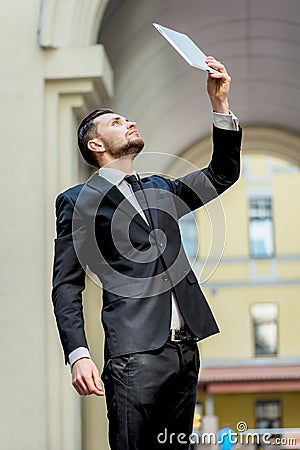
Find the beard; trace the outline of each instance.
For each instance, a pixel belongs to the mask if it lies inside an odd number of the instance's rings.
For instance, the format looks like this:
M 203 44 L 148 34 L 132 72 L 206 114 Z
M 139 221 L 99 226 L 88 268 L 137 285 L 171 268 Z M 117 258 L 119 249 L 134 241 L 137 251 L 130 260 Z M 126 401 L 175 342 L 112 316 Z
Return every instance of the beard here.
M 141 152 L 144 146 L 144 140 L 140 137 L 134 137 L 127 139 L 127 142 L 119 143 L 119 144 L 115 142 L 111 139 L 106 139 L 102 138 L 103 143 L 108 153 L 112 156 L 117 159 L 128 156 L 132 156 L 133 159 Z

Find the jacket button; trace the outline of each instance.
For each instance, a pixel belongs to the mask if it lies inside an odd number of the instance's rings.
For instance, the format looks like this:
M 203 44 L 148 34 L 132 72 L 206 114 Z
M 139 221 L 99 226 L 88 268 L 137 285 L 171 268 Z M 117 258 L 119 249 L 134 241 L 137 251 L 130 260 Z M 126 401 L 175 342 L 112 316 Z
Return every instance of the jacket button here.
M 163 279 L 163 281 L 167 282 L 169 280 L 168 276 L 164 275 L 162 279 Z

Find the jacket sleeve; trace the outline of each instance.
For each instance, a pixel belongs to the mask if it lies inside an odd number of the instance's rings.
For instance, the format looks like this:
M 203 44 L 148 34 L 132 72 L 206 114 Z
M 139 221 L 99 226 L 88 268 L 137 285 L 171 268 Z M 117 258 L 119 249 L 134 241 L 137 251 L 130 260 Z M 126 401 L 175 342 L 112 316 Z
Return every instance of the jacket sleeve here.
M 178 199 L 178 203 L 177 207 L 179 217 L 202 206 L 218 196 L 231 186 L 238 180 L 240 173 L 240 155 L 242 131 L 241 128 L 237 131 L 221 129 L 213 126 L 213 153 L 208 167 L 198 171 L 193 172 L 171 182 L 171 188 L 173 193 Z
M 73 201 L 65 192 L 58 196 L 56 201 L 57 231 L 57 235 L 55 242 L 53 273 L 53 283 L 52 298 L 58 329 L 65 356 L 65 363 L 68 364 L 68 355 L 74 350 L 79 347 L 88 347 L 84 329 L 84 322 L 82 306 L 82 292 L 85 287 L 85 271 L 78 260 L 74 246 L 72 231 L 72 221 L 74 206 Z

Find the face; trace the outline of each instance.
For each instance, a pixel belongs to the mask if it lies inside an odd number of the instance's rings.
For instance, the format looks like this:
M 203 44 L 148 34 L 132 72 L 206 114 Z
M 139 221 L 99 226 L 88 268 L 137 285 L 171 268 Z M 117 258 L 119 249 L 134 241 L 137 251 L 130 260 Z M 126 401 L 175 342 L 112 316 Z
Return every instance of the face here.
M 94 120 L 98 124 L 97 129 L 101 137 L 100 139 L 106 151 L 113 157 L 117 159 L 122 157 L 131 155 L 134 157 L 139 153 L 140 153 L 144 146 L 144 141 L 136 128 L 136 123 L 129 120 L 119 115 L 112 113 L 114 114 L 106 114 Z

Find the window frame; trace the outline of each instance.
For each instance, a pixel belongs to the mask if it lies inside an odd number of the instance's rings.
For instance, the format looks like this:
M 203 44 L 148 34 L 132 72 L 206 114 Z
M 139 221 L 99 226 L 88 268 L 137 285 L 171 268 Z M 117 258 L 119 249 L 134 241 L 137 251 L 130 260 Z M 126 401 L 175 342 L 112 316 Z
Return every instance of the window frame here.
M 273 209 L 273 196 L 269 195 L 261 194 L 263 195 L 250 195 L 248 199 L 248 232 L 249 250 L 249 254 L 250 258 L 255 259 L 269 259 L 274 258 L 276 254 L 275 237 L 275 229 Z M 251 238 L 251 226 L 254 222 L 258 223 L 264 220 L 269 220 L 271 225 L 272 239 L 272 252 L 268 253 L 261 254 L 253 252 L 253 247 L 252 242 L 255 242 L 255 240 Z M 252 212 L 256 209 L 251 206 L 251 202 L 254 202 L 257 201 L 258 207 L 257 209 L 258 213 L 256 217 Z M 264 201 L 271 206 L 268 208 L 259 208 L 259 203 L 262 203 Z M 266 214 L 261 214 L 264 217 L 259 216 L 259 211 Z M 268 211 L 271 213 L 267 214 L 267 212 Z
M 272 429 L 281 428 L 282 424 L 282 400 L 279 398 L 257 398 L 256 397 L 254 406 L 255 412 L 255 420 L 256 428 L 268 428 Z M 273 404 L 271 403 L 279 405 L 279 412 L 277 417 L 276 418 L 268 417 L 263 417 L 259 419 L 258 418 L 257 410 L 260 403 L 262 405 Z M 267 426 L 263 426 L 263 427 L 259 426 L 258 420 L 263 420 L 272 422 L 277 421 L 277 422 L 276 426 L 272 426 L 272 424 Z
M 255 302 L 250 305 L 250 313 L 252 325 L 253 335 L 253 351 L 254 357 L 277 357 L 279 353 L 279 307 L 277 303 L 275 302 Z M 257 323 L 254 316 L 253 309 L 256 305 L 275 305 L 276 307 L 276 315 L 275 319 L 270 319 L 268 322 L 272 324 L 273 322 L 276 326 L 276 334 L 275 351 L 273 352 L 260 352 L 262 353 L 257 352 L 258 343 L 257 340 Z
M 180 233 L 181 237 L 182 245 L 187 256 L 190 262 L 191 261 L 195 261 L 199 259 L 200 249 L 200 245 L 199 232 L 196 213 L 195 211 L 192 211 L 187 214 L 181 217 L 178 223 L 179 225 Z M 195 235 L 193 241 L 195 245 L 195 251 L 191 256 L 189 253 L 189 245 L 190 244 L 186 245 L 187 239 L 185 239 L 184 228 L 184 224 L 193 224 L 194 231 Z M 192 239 L 189 241 L 192 242 Z

